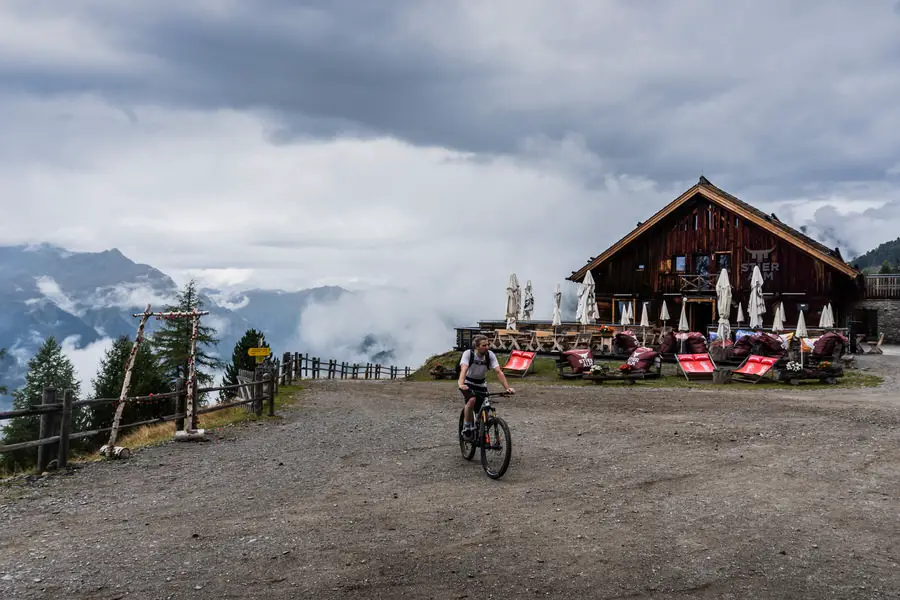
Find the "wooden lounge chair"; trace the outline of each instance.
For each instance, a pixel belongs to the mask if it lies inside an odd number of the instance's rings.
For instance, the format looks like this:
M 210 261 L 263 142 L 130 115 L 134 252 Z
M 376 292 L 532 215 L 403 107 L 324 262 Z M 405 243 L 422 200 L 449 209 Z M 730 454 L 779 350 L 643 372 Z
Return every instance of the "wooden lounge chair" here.
M 523 378 L 529 371 L 533 371 L 533 361 L 536 353 L 527 351 L 515 350 L 510 353 L 508 361 L 501 369 L 505 372 L 516 374 L 520 373 Z
M 732 380 L 753 382 L 751 383 L 757 383 L 765 378 L 765 377 L 779 359 L 775 357 L 769 357 L 758 355 L 749 355 L 738 369 L 733 370 L 731 376 Z
M 675 357 L 679 368 L 689 382 L 693 379 L 711 379 L 714 373 L 717 369 L 716 365 L 708 353 L 700 354 L 676 354 Z

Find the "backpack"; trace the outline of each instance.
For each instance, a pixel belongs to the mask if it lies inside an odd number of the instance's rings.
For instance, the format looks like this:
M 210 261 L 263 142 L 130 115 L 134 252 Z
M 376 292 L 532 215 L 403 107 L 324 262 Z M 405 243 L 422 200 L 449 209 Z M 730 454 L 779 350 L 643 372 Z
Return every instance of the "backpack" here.
M 471 348 L 463 351 L 463 357 L 467 353 L 469 353 L 469 361 L 471 366 L 474 358 L 475 352 L 475 348 Z M 461 365 L 458 361 L 455 368 L 455 373 L 457 380 L 461 372 Z M 490 349 L 488 355 L 486 355 L 485 359 L 488 365 L 488 371 L 490 371 Z

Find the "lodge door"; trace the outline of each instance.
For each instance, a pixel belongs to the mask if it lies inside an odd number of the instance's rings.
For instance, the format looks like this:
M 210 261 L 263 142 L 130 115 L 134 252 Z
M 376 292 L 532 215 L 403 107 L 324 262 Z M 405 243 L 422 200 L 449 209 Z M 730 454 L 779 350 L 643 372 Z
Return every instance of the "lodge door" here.
M 713 324 L 715 320 L 713 312 L 715 299 L 709 300 L 704 299 L 703 301 L 693 301 L 689 303 L 688 310 L 688 320 L 691 331 L 698 332 L 706 334 L 707 326 Z

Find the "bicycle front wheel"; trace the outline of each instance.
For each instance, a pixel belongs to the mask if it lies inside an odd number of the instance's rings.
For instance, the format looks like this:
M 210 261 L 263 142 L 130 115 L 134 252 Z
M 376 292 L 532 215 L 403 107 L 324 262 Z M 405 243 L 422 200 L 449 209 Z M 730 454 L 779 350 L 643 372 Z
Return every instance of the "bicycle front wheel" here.
M 487 421 L 481 431 L 481 463 L 486 474 L 493 479 L 498 479 L 504 475 L 508 468 L 511 457 L 512 445 L 510 431 L 505 421 L 497 416 L 492 416 Z
M 462 431 L 464 420 L 464 408 L 460 413 L 459 419 L 458 434 L 461 453 L 465 460 L 472 460 L 474 456 L 476 449 L 474 441 L 470 442 L 463 439 L 462 435 Z

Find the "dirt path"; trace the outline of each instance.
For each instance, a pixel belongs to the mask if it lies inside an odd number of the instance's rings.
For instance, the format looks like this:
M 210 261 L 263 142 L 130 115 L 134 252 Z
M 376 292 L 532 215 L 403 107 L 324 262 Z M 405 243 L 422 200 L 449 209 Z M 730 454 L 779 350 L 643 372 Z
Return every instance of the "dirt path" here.
M 461 460 L 454 429 L 460 406 L 451 383 L 321 382 L 312 385 L 279 423 L 215 432 L 209 444 L 179 443 L 142 451 L 127 461 L 91 465 L 73 474 L 0 490 L 0 598 L 529 598 L 887 598 L 900 596 L 900 401 L 879 391 L 811 392 L 780 386 L 738 396 L 721 388 L 699 391 L 615 387 L 523 386 L 520 395 L 497 404 L 513 430 L 514 454 L 508 474 L 499 482 L 486 479 L 478 463 Z

